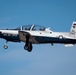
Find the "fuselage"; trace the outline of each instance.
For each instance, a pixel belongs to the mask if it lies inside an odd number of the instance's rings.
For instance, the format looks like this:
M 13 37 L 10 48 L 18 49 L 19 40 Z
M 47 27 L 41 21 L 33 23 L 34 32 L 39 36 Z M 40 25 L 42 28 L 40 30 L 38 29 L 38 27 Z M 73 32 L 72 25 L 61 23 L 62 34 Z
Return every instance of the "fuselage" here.
M 76 43 L 76 39 L 70 39 L 73 38 L 69 36 L 69 33 L 65 32 L 67 33 L 59 32 L 54 32 L 48 31 L 50 32 L 46 31 L 35 31 L 29 30 L 31 31 L 28 30 L 26 30 L 24 31 L 30 33 L 33 38 L 39 43 L 58 43 L 71 44 L 75 44 Z M 2 38 L 8 41 L 17 42 L 21 42 L 21 40 L 19 38 L 19 30 L 0 30 L 0 38 Z M 63 36 L 61 37 L 58 36 Z M 33 43 L 33 42 L 32 41 L 32 43 Z
M 7 49 L 8 48 L 7 43 L 8 41 L 15 42 L 24 42 L 25 43 L 24 48 L 26 50 L 29 52 L 31 52 L 33 48 L 32 44 L 44 44 L 51 43 L 52 46 L 54 43 L 58 43 L 65 44 L 66 47 L 73 46 L 75 43 L 76 45 L 76 22 L 73 22 L 70 32 L 54 32 L 50 30 L 50 26 L 49 28 L 42 27 L 44 26 L 37 25 L 31 24 L 33 25 L 26 25 L 19 27 L 15 29 L 12 29 L 0 30 L 0 38 L 2 38 L 6 40 L 6 45 L 5 43 L 4 48 Z
M 0 30 L 0 38 L 2 38 L 8 41 L 17 42 L 21 41 L 19 39 L 19 37 L 18 30 Z

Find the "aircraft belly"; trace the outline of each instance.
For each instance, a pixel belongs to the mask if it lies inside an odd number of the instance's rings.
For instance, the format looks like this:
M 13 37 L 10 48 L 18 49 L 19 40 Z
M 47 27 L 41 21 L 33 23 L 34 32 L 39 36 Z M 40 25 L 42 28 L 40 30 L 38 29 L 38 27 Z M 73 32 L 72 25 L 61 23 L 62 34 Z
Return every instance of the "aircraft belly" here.
M 72 39 L 67 39 L 63 38 L 63 39 L 52 37 L 47 37 L 41 36 L 43 37 L 39 36 L 35 36 L 35 40 L 40 43 L 74 43 L 75 45 L 76 41 L 76 40 Z

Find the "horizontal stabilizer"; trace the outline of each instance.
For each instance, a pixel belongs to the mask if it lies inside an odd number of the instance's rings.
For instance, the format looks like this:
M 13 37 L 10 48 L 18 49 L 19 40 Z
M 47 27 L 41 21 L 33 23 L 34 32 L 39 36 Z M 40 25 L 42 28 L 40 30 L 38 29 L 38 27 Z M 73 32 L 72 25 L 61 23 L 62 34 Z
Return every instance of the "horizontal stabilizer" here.
M 65 47 L 70 47 L 74 46 L 74 44 L 65 44 Z

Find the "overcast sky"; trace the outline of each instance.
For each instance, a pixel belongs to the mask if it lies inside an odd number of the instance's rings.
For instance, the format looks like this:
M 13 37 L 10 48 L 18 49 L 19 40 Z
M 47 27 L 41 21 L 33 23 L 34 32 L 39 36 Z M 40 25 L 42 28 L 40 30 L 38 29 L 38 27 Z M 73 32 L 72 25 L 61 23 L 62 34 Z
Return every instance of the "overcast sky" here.
M 24 43 L 14 43 L 8 42 L 8 44 L 9 48 L 7 50 L 3 49 L 4 43 L 5 45 L 5 40 L 1 39 L 0 40 L 0 75 L 76 75 L 76 45 L 73 47 L 65 48 L 64 45 L 56 44 L 52 47 L 51 44 L 47 44 L 33 45 L 33 51 L 30 53 L 24 50 Z M 18 27 L 22 25 L 35 24 L 41 25 L 46 27 L 50 27 L 53 31 L 60 31 L 69 32 L 71 27 L 72 22 L 75 21 L 76 21 L 76 0 L 0 0 L 0 29 L 13 28 L 14 28 Z

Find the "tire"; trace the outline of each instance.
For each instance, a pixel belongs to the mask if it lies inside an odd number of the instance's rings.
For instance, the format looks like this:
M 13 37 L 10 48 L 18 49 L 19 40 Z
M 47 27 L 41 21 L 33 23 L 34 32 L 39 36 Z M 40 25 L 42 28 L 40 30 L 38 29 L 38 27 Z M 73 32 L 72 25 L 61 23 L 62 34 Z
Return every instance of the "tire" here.
M 59 39 L 63 39 L 63 36 L 61 35 L 59 35 Z
M 27 45 L 23 46 L 25 47 L 23 48 L 29 52 L 31 52 L 33 47 L 32 48 L 32 43 L 28 43 L 28 47 Z
M 32 48 L 32 43 L 28 43 L 28 52 L 31 52 L 33 47 Z
M 4 49 L 7 49 L 9 47 L 6 45 L 4 45 Z
M 26 50 L 28 50 L 28 46 L 25 45 L 24 48 Z

